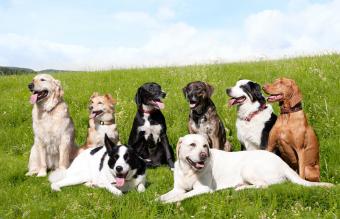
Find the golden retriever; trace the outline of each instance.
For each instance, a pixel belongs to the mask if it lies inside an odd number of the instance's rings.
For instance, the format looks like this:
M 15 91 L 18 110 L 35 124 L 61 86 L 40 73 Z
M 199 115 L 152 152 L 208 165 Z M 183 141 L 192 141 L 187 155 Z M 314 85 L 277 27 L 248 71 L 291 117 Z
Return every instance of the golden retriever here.
M 47 175 L 47 170 L 64 169 L 68 168 L 70 164 L 70 154 L 76 149 L 74 141 L 74 134 L 75 132 L 73 122 L 69 114 L 67 105 L 63 99 L 63 90 L 59 81 L 55 79 L 50 75 L 44 74 L 38 74 L 28 86 L 28 87 L 32 93 L 30 101 L 33 106 L 32 114 L 34 137 L 34 143 L 31 150 L 28 167 L 28 173 L 25 175 L 33 175 L 37 174 L 38 177 L 43 177 Z

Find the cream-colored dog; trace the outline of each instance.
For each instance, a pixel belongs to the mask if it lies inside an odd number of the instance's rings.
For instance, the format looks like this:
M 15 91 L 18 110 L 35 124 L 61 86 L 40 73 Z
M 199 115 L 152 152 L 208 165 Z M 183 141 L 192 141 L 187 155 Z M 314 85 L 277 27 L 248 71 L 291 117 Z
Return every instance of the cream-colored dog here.
M 63 99 L 63 91 L 60 82 L 49 75 L 45 74 L 40 74 L 35 76 L 32 82 L 28 86 L 32 93 L 30 101 L 33 106 L 32 114 L 34 137 L 34 143 L 31 150 L 28 167 L 29 171 L 26 175 L 33 175 L 37 174 L 38 177 L 42 177 L 47 175 L 47 170 L 64 169 L 68 168 L 70 164 L 70 154 L 76 149 L 74 141 L 74 126 L 69 114 L 68 108 Z
M 111 141 L 115 144 L 120 145 L 118 132 L 117 127 L 114 116 L 116 100 L 114 100 L 110 94 L 100 95 L 95 91 L 90 98 L 90 102 L 89 109 L 90 113 L 89 118 L 89 123 L 88 134 L 86 142 L 79 150 L 78 154 L 87 149 L 93 147 L 104 146 L 104 139 L 105 133 Z

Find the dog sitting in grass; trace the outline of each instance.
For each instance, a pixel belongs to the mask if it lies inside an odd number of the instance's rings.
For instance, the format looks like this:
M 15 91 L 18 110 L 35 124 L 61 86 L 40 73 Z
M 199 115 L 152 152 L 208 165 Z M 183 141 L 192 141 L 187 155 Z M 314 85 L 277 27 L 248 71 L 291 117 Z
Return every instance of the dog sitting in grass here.
M 30 101 L 33 106 L 32 114 L 34 138 L 34 143 L 31 150 L 28 167 L 28 173 L 25 175 L 33 175 L 37 174 L 38 177 L 43 177 L 47 175 L 47 170 L 64 169 L 68 168 L 70 164 L 71 156 L 77 149 L 74 140 L 74 125 L 69 113 L 67 104 L 63 101 L 63 95 L 64 93 L 59 80 L 54 79 L 51 75 L 44 74 L 40 74 L 35 76 L 32 82 L 27 86 L 32 93 Z
M 114 100 L 110 94 L 100 95 L 95 91 L 90 98 L 89 113 L 90 111 L 89 118 L 89 125 L 87 139 L 85 144 L 79 149 L 79 153 L 89 148 L 96 147 L 104 145 L 104 139 L 105 133 L 110 140 L 116 144 L 120 144 L 119 137 L 114 115 L 115 109 L 116 100 Z

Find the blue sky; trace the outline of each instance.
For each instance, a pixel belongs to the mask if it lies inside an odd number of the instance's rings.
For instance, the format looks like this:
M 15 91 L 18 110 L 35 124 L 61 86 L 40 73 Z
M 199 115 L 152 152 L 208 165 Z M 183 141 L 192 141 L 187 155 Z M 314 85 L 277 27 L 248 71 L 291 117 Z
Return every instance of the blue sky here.
M 120 1 L 68 0 L 51 1 L 35 0 L 0 0 L 0 65 L 26 67 L 38 70 L 49 68 L 77 70 L 90 70 L 125 67 L 194 64 L 201 63 L 237 61 L 323 53 L 330 52 L 338 52 L 340 48 L 340 1 L 284 0 L 271 1 L 267 0 L 248 0 L 232 1 L 212 0 L 208 1 L 188 0 L 133 0 Z

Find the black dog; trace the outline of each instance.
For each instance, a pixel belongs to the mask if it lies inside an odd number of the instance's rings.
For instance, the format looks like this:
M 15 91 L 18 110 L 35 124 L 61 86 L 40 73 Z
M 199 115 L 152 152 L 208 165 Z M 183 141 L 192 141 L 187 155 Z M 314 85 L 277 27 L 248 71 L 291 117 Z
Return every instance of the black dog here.
M 174 152 L 168 141 L 168 138 L 166 132 L 166 126 L 165 119 L 160 109 L 164 109 L 164 103 L 160 100 L 166 97 L 166 93 L 161 90 L 161 86 L 156 83 L 146 83 L 138 88 L 135 98 L 138 110 L 136 114 L 130 134 L 128 144 L 132 146 L 137 152 L 147 163 L 147 167 L 156 167 L 162 164 L 168 164 L 170 168 L 174 168 Z

